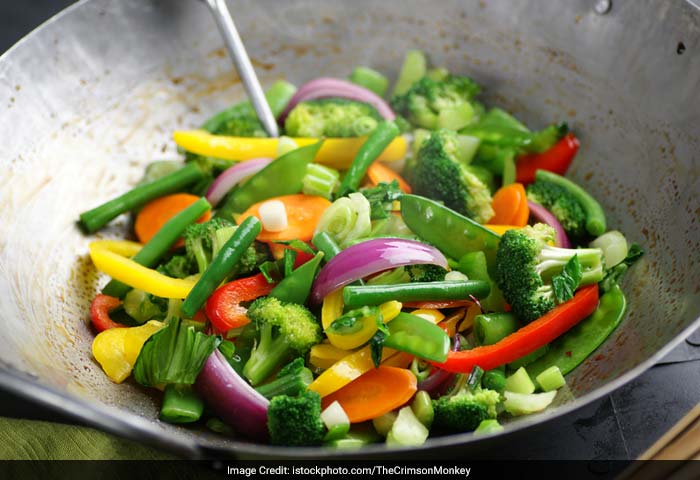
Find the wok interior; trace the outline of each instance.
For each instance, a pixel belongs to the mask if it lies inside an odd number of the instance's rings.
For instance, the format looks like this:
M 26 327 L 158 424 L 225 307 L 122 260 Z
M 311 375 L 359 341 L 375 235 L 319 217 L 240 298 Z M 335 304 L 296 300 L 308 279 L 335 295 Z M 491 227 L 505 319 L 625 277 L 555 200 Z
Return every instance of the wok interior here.
M 616 2 L 608 16 L 595 15 L 589 2 L 472 2 L 338 1 L 258 2 L 238 0 L 231 8 L 264 86 L 282 77 L 298 85 L 319 75 L 345 77 L 354 65 L 369 65 L 394 77 L 407 48 L 419 48 L 428 52 L 434 65 L 474 77 L 484 88 L 483 101 L 506 108 L 535 129 L 554 121 L 568 121 L 583 145 L 569 174 L 600 200 L 608 214 L 609 226 L 640 242 L 648 253 L 624 280 L 630 313 L 602 348 L 567 378 L 570 391 L 558 397 L 559 405 L 592 392 L 642 363 L 690 325 L 700 313 L 700 180 L 698 170 L 698 90 L 692 82 L 699 72 L 698 55 L 677 56 L 670 21 L 689 47 L 699 44 L 697 13 L 684 6 L 658 5 L 654 2 Z M 207 116 L 245 96 L 205 7 L 198 2 L 96 0 L 84 3 L 34 34 L 0 61 L 0 107 L 7 106 L 0 118 L 0 137 L 4 146 L 0 217 L 0 360 L 7 366 L 35 376 L 36 381 L 76 396 L 138 415 L 172 435 L 187 437 L 204 433 L 157 423 L 158 399 L 129 380 L 120 386 L 111 383 L 91 357 L 88 305 L 96 290 L 107 281 L 93 269 L 86 252 L 90 239 L 79 232 L 74 223 L 80 213 L 124 191 L 139 179 L 145 164 L 154 160 L 179 158 L 171 138 L 172 130 L 197 127 Z M 127 231 L 129 219 L 122 217 L 97 236 L 118 239 Z

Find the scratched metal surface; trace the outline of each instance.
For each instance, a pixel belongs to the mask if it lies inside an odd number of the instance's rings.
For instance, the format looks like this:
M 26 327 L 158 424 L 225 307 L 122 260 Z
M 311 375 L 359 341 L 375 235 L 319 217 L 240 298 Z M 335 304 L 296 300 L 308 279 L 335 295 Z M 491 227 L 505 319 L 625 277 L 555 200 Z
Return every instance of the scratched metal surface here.
M 554 119 L 568 119 L 584 144 L 571 173 L 602 199 L 612 224 L 648 246 L 649 254 L 627 280 L 631 314 L 600 352 L 570 376 L 571 395 L 560 408 L 510 425 L 503 437 L 522 435 L 526 426 L 556 417 L 599 396 L 633 375 L 693 322 L 699 312 L 698 248 L 699 241 L 698 109 L 697 71 L 698 18 L 690 6 L 619 0 L 605 17 L 595 14 L 586 0 L 555 6 L 538 2 L 441 2 L 441 10 L 414 1 L 399 14 L 392 3 L 373 4 L 370 15 L 362 3 L 304 1 L 291 4 L 238 2 L 234 13 L 265 84 L 282 75 L 298 83 L 320 73 L 345 76 L 350 65 L 365 63 L 395 73 L 407 44 L 429 50 L 434 62 L 473 76 L 487 87 L 486 100 L 505 106 L 536 127 Z M 2 360 L 9 370 L 29 373 L 35 381 L 20 385 L 12 374 L 4 382 L 24 393 L 36 395 L 106 429 L 169 447 L 191 456 L 200 455 L 202 445 L 235 455 L 281 455 L 275 449 L 198 434 L 156 422 L 154 400 L 133 385 L 115 387 L 106 380 L 89 356 L 90 335 L 85 314 L 89 299 L 102 281 L 86 260 L 86 241 L 72 224 L 79 212 L 124 190 L 138 178 L 144 162 L 176 156 L 168 137 L 173 128 L 194 126 L 211 112 L 243 96 L 206 10 L 195 2 L 94 0 L 80 5 L 24 41 L 0 60 L 0 109 L 0 129 L 4 147 L 0 222 L 0 300 Z M 431 441 L 425 448 L 477 444 L 468 435 Z M 103 234 L 118 236 L 125 226 L 123 221 Z M 479 450 L 489 449 L 497 439 L 478 441 Z M 286 454 L 314 456 L 319 452 L 287 450 Z M 689 52 L 677 56 L 677 44 L 681 39 Z M 542 19 L 554 16 L 565 21 L 544 24 Z M 36 253 L 51 251 L 46 259 Z

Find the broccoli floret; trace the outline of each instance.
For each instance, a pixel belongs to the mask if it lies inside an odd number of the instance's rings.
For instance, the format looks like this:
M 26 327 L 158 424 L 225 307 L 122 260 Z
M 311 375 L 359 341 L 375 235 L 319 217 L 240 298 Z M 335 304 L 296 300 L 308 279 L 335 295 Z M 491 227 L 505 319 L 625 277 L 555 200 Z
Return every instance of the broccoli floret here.
M 412 175 L 413 181 L 413 193 L 444 202 L 446 206 L 458 212 L 466 215 L 480 223 L 486 223 L 494 214 L 490 190 L 471 169 L 460 162 L 459 143 L 458 135 L 452 131 L 442 129 L 432 133 L 423 143 L 418 152 Z
M 301 305 L 290 303 L 284 303 L 273 297 L 261 297 L 253 302 L 248 309 L 247 315 L 255 325 L 258 335 L 257 343 L 243 369 L 244 374 L 253 386 L 258 385 L 293 354 L 303 356 L 310 348 L 321 340 L 321 331 L 318 321 L 310 311 Z
M 428 264 L 420 264 L 418 265 L 411 265 L 404 267 L 410 279 L 410 282 L 421 282 L 444 281 L 447 270 L 438 265 Z
M 307 137 L 353 137 L 366 135 L 374 130 L 381 118 L 376 109 L 367 103 L 337 98 L 327 98 L 300 102 L 290 112 L 285 121 L 286 134 L 290 136 Z
M 275 445 L 292 446 L 313 446 L 321 444 L 326 430 L 321 419 L 321 397 L 317 392 L 307 391 L 295 396 L 280 395 L 272 398 L 267 410 L 268 424 L 268 430 L 270 434 L 271 443 Z
M 183 279 L 193 274 L 194 261 L 185 255 L 174 255 L 166 262 L 160 265 L 157 269 L 158 272 L 170 277 Z
M 187 227 L 183 235 L 185 242 L 186 252 L 188 261 L 195 265 L 199 273 L 203 273 L 226 242 L 231 238 L 237 227 L 226 220 L 221 218 L 215 218 L 203 223 L 195 223 Z M 239 261 L 231 276 L 243 275 L 253 272 L 258 266 L 269 258 L 269 249 L 262 244 L 256 243 L 248 248 Z
M 496 391 L 485 389 L 478 389 L 474 394 L 465 388 L 454 395 L 441 397 L 437 400 L 433 400 L 434 418 L 433 426 L 443 431 L 452 432 L 463 432 L 475 430 L 483 420 L 490 418 L 496 418 L 497 414 L 496 406 L 501 400 L 500 394 Z
M 265 397 L 270 399 L 279 395 L 296 395 L 306 390 L 313 380 L 313 374 L 310 369 L 305 366 L 303 358 L 299 357 L 294 360 L 282 368 L 277 374 L 275 379 L 270 382 L 260 386 L 256 390 Z
M 527 187 L 527 195 L 528 199 L 543 206 L 552 212 L 567 233 L 571 237 L 579 239 L 585 236 L 586 232 L 586 215 L 584 210 L 579 201 L 565 189 L 558 185 L 547 181 L 538 180 Z
M 218 135 L 222 135 L 242 137 L 266 137 L 268 136 L 262 125 L 255 114 L 251 114 L 250 112 L 242 112 L 229 118 L 216 128 L 212 133 Z
M 472 79 L 462 76 L 455 76 L 447 74 L 441 81 L 426 76 L 415 82 L 408 91 L 403 94 L 394 96 L 391 100 L 392 106 L 397 113 L 402 115 L 414 125 L 429 129 L 435 129 L 439 127 L 461 128 L 478 118 L 480 108 L 472 99 L 479 93 L 480 87 Z
M 581 268 L 580 286 L 599 282 L 603 277 L 602 250 L 595 248 L 567 249 L 548 245 L 553 239 L 555 230 L 544 224 L 535 225 L 508 231 L 501 237 L 496 259 L 496 281 L 503 294 L 506 301 L 511 305 L 513 313 L 520 319 L 527 322 L 537 319 L 557 305 L 552 284 L 552 277 L 560 274 L 569 260 L 577 255 Z

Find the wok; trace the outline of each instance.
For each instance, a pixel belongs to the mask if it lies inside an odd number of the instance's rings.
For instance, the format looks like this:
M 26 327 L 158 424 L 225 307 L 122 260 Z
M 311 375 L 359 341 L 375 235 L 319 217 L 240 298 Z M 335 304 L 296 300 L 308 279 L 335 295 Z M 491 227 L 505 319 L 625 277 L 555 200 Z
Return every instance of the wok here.
M 596 13 L 594 0 L 558 2 L 493 0 L 440 2 L 307 0 L 287 2 L 236 0 L 231 7 L 264 86 L 282 76 L 297 84 L 320 75 L 345 77 L 353 65 L 365 64 L 396 75 L 406 48 L 417 47 L 429 52 L 434 64 L 472 76 L 485 87 L 485 101 L 505 107 L 536 128 L 554 120 L 567 120 L 581 138 L 582 148 L 569 173 L 599 198 L 609 216 L 609 224 L 645 246 L 648 253 L 632 270 L 623 283 L 629 299 L 629 312 L 623 323 L 597 352 L 568 377 L 568 389 L 547 412 L 511 421 L 502 434 L 479 439 L 467 434 L 432 439 L 411 454 L 413 458 L 433 453 L 499 456 L 493 446 L 522 436 L 607 394 L 644 371 L 700 324 L 700 54 L 700 14 L 691 3 L 617 0 L 607 14 Z M 74 226 L 79 213 L 122 192 L 138 180 L 147 161 L 178 157 L 170 137 L 172 130 L 199 125 L 206 116 L 245 96 L 205 6 L 196 1 L 138 0 L 87 0 L 75 5 L 42 26 L 0 58 L 0 144 L 4 149 L 0 161 L 0 385 L 104 430 L 194 458 L 217 454 L 249 458 L 290 456 L 318 458 L 332 453 L 315 449 L 282 449 L 157 422 L 157 401 L 134 383 L 113 385 L 90 356 L 91 333 L 87 312 L 92 295 L 105 279 L 96 273 L 87 255 L 88 239 Z M 124 234 L 128 220 L 122 217 L 99 235 L 116 238 Z M 341 455 L 386 456 L 394 452 L 379 445 Z

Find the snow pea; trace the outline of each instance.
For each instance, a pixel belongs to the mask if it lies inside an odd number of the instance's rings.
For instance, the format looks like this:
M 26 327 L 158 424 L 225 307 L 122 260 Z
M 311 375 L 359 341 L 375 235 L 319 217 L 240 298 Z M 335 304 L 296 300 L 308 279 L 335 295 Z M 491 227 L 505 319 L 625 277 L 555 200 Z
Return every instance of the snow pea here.
M 270 296 L 274 297 L 284 302 L 301 304 L 305 304 L 307 300 L 320 263 L 324 256 L 323 252 L 319 252 L 312 259 L 300 266 L 287 276 L 276 286 L 270 291 Z
M 437 362 L 442 362 L 446 360 L 450 347 L 450 339 L 443 329 L 431 322 L 418 316 L 402 312 L 387 324 L 390 335 L 384 341 L 383 346 L 415 355 L 420 358 Z
M 558 366 L 563 375 L 569 373 L 589 356 L 601 345 L 620 323 L 626 310 L 626 299 L 620 287 L 616 285 L 601 296 L 598 308 L 592 314 L 559 338 L 552 342 L 548 353 L 526 367 L 530 377 L 534 378 L 546 369 L 553 365 Z
M 231 220 L 234 213 L 241 213 L 254 204 L 272 197 L 299 193 L 302 188 L 302 180 L 306 172 L 306 166 L 312 162 L 323 142 L 322 140 L 316 143 L 295 149 L 273 161 L 243 184 L 232 191 L 217 212 L 215 216 Z
M 420 237 L 454 259 L 461 259 L 466 253 L 476 251 L 483 251 L 486 256 L 487 264 L 490 272 L 494 267 L 500 236 L 474 221 L 435 201 L 419 196 L 406 194 L 402 196 L 400 201 L 402 218 L 408 227 Z

